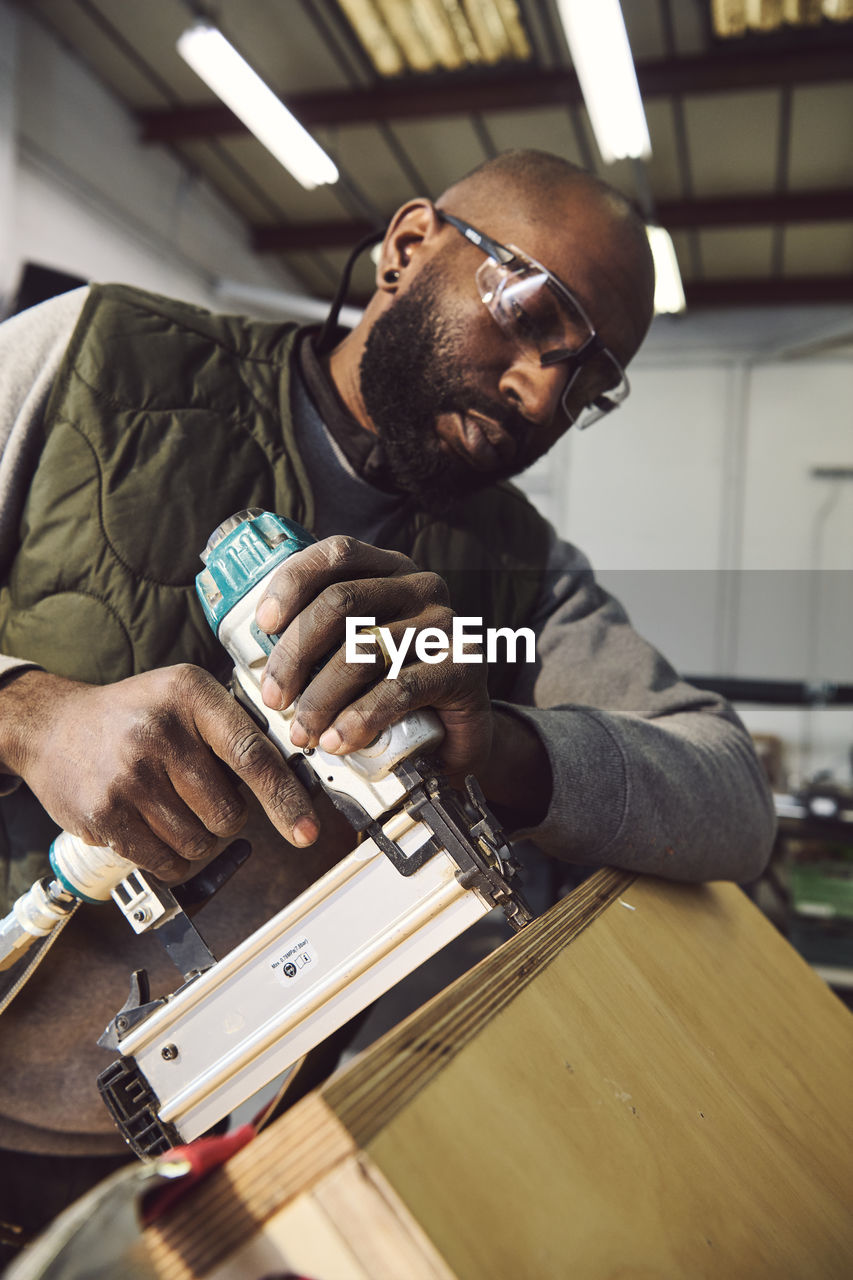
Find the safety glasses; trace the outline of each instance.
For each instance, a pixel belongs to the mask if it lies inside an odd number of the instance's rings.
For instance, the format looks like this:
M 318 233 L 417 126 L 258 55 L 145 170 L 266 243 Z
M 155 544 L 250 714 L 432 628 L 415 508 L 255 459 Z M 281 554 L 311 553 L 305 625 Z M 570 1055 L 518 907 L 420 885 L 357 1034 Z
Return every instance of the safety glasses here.
M 524 354 L 544 367 L 561 364 L 566 366 L 567 376 L 561 404 L 572 425 L 582 431 L 621 405 L 629 393 L 629 384 L 621 364 L 603 343 L 585 311 L 569 289 L 552 272 L 513 245 L 503 246 L 461 219 L 437 209 L 438 216 L 452 226 L 487 256 L 474 275 L 480 298 L 499 327 Z

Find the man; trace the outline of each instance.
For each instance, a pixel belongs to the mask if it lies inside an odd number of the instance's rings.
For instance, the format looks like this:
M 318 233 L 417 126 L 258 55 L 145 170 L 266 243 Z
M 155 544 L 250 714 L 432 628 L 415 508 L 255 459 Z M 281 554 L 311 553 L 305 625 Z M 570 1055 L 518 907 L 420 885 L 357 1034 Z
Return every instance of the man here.
M 25 385 L 4 399 L 11 435 L 8 570 L 0 602 L 0 651 L 13 657 L 0 690 L 0 764 L 11 780 L 3 808 L 10 898 L 31 882 L 57 824 L 173 880 L 183 877 L 223 839 L 250 828 L 257 853 L 224 894 L 205 909 L 204 931 L 219 954 L 324 870 L 345 850 L 347 837 L 297 780 L 222 687 L 223 656 L 201 617 L 192 589 L 200 549 L 216 524 L 238 509 L 259 505 L 299 519 L 320 541 L 284 564 L 256 615 L 262 629 L 281 635 L 267 665 L 263 697 L 271 708 L 299 699 L 295 744 L 346 753 L 416 706 L 434 706 L 444 725 L 443 763 L 451 775 L 474 770 L 504 823 L 567 862 L 616 865 L 677 878 L 754 878 L 766 861 L 772 833 L 771 806 L 746 732 L 721 700 L 686 686 L 634 631 L 576 550 L 560 542 L 519 493 L 497 482 L 529 465 L 578 420 L 616 408 L 628 389 L 623 373 L 651 322 L 653 274 L 642 224 L 618 193 L 554 156 L 514 151 L 482 167 L 432 202 L 414 199 L 395 214 L 382 245 L 375 292 L 358 327 L 327 350 L 300 331 L 209 314 L 125 288 L 92 288 L 10 323 L 0 338 L 1 376 Z M 169 982 L 153 943 L 131 939 L 115 912 L 95 909 L 74 921 L 5 1019 L 0 1044 L 0 1137 L 8 1167 L 40 1169 L 44 1156 L 107 1157 L 120 1149 L 93 1088 L 101 1060 L 91 1042 L 122 1001 L 127 970 L 144 965 Z M 495 625 L 532 626 L 537 636 L 536 664 L 406 663 L 395 681 L 343 660 L 345 617 L 372 616 L 397 638 L 407 626 L 449 629 L 454 610 Z

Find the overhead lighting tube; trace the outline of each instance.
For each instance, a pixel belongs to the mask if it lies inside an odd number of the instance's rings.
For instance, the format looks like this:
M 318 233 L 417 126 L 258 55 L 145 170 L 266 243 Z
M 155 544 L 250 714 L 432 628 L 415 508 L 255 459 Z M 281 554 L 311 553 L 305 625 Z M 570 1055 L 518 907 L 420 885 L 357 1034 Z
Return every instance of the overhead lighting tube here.
M 651 144 L 632 56 L 619 0 L 557 0 L 557 6 L 599 151 L 605 164 L 626 158 L 644 159 L 651 157 Z
M 669 232 L 662 226 L 649 224 L 646 229 L 655 267 L 655 284 L 654 307 L 655 314 L 678 313 L 686 310 L 686 301 L 674 246 Z
M 199 23 L 184 32 L 177 41 L 178 52 L 193 70 L 306 190 L 336 182 L 340 175 L 334 163 L 279 99 L 215 26 Z

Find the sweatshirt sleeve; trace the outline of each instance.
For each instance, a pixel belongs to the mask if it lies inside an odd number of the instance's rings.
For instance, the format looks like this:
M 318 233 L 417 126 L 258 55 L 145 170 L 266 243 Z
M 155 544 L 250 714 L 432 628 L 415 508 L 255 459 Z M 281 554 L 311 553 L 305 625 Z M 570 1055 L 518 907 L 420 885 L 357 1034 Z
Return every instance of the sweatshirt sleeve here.
M 64 354 L 88 294 L 88 287 L 84 286 L 46 301 L 4 321 L 0 326 L 0 566 L 4 574 L 15 551 L 18 524 L 41 446 L 43 414 Z
M 16 549 L 18 525 L 41 444 L 42 417 L 64 353 L 88 293 L 87 286 L 48 300 L 13 317 L 0 324 L 0 567 L 3 579 Z M 0 685 L 12 671 L 37 665 L 23 659 L 0 655 Z M 0 797 L 17 788 L 19 780 L 0 773 Z
M 587 560 L 577 549 L 553 537 L 546 582 L 532 626 L 538 636 L 536 664 L 520 664 L 511 702 L 497 704 L 535 727 L 547 751 L 553 779 L 552 803 L 541 825 L 517 834 L 532 839 L 548 854 L 576 864 L 609 865 L 679 880 L 730 879 L 744 883 L 759 876 L 769 857 L 775 829 L 772 798 L 748 733 L 728 702 L 682 681 L 664 658 L 633 629 L 622 606 L 599 586 Z

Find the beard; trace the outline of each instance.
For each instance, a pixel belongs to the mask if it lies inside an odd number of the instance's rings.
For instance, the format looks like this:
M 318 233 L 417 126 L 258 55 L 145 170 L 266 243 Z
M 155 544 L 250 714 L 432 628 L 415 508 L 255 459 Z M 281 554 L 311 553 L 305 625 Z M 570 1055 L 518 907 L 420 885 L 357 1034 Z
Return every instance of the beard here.
M 435 427 L 440 415 L 475 411 L 500 423 L 518 442 L 526 438 L 530 424 L 518 413 L 489 399 L 468 382 L 458 354 L 465 348 L 465 325 L 452 323 L 442 312 L 439 271 L 430 265 L 424 268 L 410 289 L 376 320 L 368 336 L 359 369 L 362 401 L 375 427 L 394 486 L 428 512 L 442 514 L 467 495 L 519 472 L 526 463 L 493 469 L 488 475 L 476 470 L 461 457 L 443 447 Z

